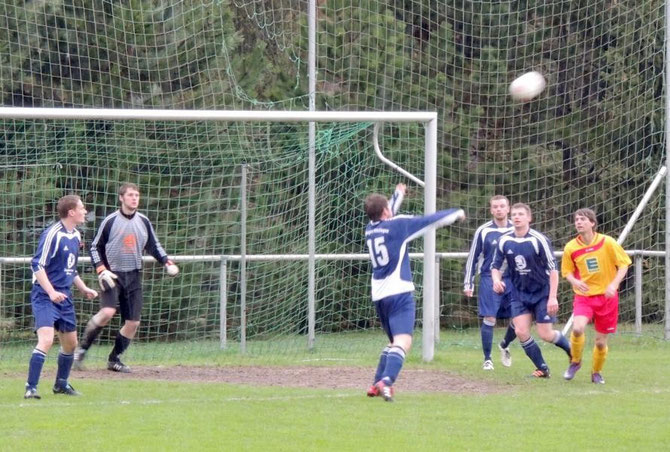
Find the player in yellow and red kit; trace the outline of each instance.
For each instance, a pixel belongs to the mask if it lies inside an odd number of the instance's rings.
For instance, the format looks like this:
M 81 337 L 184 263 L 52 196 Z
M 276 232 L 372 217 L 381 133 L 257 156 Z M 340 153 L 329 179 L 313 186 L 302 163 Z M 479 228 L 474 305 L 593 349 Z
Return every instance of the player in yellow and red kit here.
M 632 262 L 621 246 L 612 237 L 595 232 L 597 221 L 595 213 L 590 209 L 578 209 L 574 216 L 575 227 L 579 235 L 565 245 L 561 266 L 562 274 L 571 284 L 575 293 L 573 305 L 574 322 L 570 339 L 572 356 L 570 365 L 564 374 L 565 380 L 571 380 L 580 368 L 585 340 L 584 330 L 587 324 L 593 321 L 596 332 L 591 378 L 593 383 L 604 384 L 605 382 L 601 374 L 608 352 L 607 341 L 608 335 L 616 332 L 619 305 L 618 288 Z

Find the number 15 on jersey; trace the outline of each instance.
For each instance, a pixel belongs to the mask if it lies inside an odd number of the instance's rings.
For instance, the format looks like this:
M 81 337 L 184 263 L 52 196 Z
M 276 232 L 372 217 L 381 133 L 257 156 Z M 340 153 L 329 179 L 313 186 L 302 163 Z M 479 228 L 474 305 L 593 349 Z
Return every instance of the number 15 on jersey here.
M 384 242 L 384 237 L 380 236 L 373 239 L 368 239 L 367 244 L 370 256 L 372 262 L 373 268 L 386 265 L 389 263 L 389 254 L 386 246 Z

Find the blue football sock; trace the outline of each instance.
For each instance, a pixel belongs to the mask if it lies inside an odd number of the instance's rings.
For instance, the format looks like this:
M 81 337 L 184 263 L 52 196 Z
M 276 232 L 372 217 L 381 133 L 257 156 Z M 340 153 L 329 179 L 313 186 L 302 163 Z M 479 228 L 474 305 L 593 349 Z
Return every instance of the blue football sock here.
M 42 368 L 44 364 L 47 355 L 36 347 L 33 351 L 29 364 L 29 369 L 27 382 L 27 386 L 34 388 L 36 388 L 38 384 Z
M 383 375 L 382 379 L 387 385 L 391 386 L 396 380 L 404 363 L 405 357 L 405 352 L 400 346 L 391 346 L 386 361 L 386 365 L 382 375 Z
M 57 385 L 61 383 L 67 384 L 67 380 L 68 380 L 73 363 L 74 359 L 74 354 L 66 354 L 61 350 L 58 356 L 58 366 L 56 380 Z
M 491 352 L 492 348 L 493 336 L 494 327 L 495 323 L 491 323 L 485 320 L 484 320 L 481 325 L 480 331 L 481 335 L 482 348 L 485 360 L 491 360 Z
M 506 348 L 515 340 L 516 336 L 516 334 L 513 322 L 510 322 L 507 329 L 503 340 L 500 344 L 502 348 Z
M 559 331 L 555 330 L 555 337 L 553 341 L 552 342 L 558 347 L 564 350 L 568 356 L 569 357 L 571 358 L 571 348 L 569 340 Z
M 390 347 L 386 346 L 382 351 L 380 355 L 378 365 L 375 373 L 374 382 L 375 383 L 382 379 L 382 375 L 384 370 L 386 366 L 387 358 Z
M 531 336 L 527 341 L 521 343 L 522 346 L 525 352 L 534 364 L 536 368 L 544 370 L 549 369 L 542 355 L 541 349 Z

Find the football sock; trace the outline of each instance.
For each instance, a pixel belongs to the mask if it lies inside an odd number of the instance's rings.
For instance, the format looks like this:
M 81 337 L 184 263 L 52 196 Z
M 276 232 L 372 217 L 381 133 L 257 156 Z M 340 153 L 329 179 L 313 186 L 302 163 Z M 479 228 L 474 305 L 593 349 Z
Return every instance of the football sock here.
M 582 359 L 584 346 L 585 342 L 585 334 L 581 334 L 580 336 L 576 336 L 573 330 L 570 337 L 571 349 L 572 358 L 571 362 L 575 363 L 579 363 Z
M 516 337 L 516 334 L 513 322 L 510 321 L 509 325 L 508 326 L 503 340 L 500 344 L 502 348 L 507 348 L 511 342 L 513 342 Z
M 109 361 L 114 362 L 119 361 L 119 355 L 123 354 L 130 344 L 131 340 L 122 335 L 120 331 L 116 334 L 115 344 L 112 351 L 109 356 Z
M 74 354 L 66 354 L 61 350 L 58 356 L 58 365 L 57 372 L 56 381 L 61 380 L 66 383 L 68 380 L 73 363 L 74 359 Z
M 604 366 L 607 356 L 608 352 L 608 348 L 607 346 L 601 349 L 596 346 L 593 350 L 593 356 L 592 373 L 600 373 Z
M 525 353 L 531 360 L 534 364 L 536 368 L 544 370 L 548 369 L 547 365 L 543 358 L 541 350 L 531 335 L 527 341 L 521 343 Z
M 38 384 L 42 368 L 44 364 L 46 358 L 46 354 L 42 351 L 36 348 L 35 348 L 32 353 L 29 364 L 29 369 L 27 383 L 28 387 L 36 388 Z
M 481 336 L 482 348 L 485 360 L 491 360 L 491 351 L 492 347 L 494 326 L 495 324 L 494 322 L 492 323 L 486 320 L 483 320 L 480 330 Z
M 94 321 L 92 317 L 87 324 L 85 329 L 82 335 L 82 339 L 80 345 L 81 349 L 87 350 L 91 347 L 97 338 L 103 328 L 104 327 L 97 325 Z
M 554 332 L 554 339 L 552 342 L 558 347 L 565 351 L 569 358 L 572 358 L 570 342 L 567 339 L 560 331 L 556 330 Z
M 380 355 L 378 365 L 376 370 L 374 379 L 373 383 L 375 383 L 382 379 L 382 375 L 384 370 L 386 366 L 387 358 L 390 348 L 388 345 L 382 351 Z
M 382 380 L 389 386 L 393 384 L 396 380 L 404 363 L 405 357 L 405 352 L 402 347 L 396 346 L 391 346 L 387 358 Z

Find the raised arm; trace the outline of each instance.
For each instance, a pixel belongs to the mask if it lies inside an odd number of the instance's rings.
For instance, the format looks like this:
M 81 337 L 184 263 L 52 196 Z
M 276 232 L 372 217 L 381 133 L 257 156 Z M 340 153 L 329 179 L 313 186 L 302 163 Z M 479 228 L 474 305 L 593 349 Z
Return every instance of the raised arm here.
M 405 223 L 407 240 L 410 241 L 423 235 L 427 232 L 432 229 L 449 225 L 457 221 L 465 219 L 465 212 L 461 209 L 454 208 L 439 211 L 428 215 L 418 217 L 406 216 L 399 216 L 396 221 L 401 221 Z
M 397 184 L 394 192 L 389 203 L 392 214 L 395 215 L 397 214 L 399 210 L 407 190 L 405 184 L 400 183 Z

